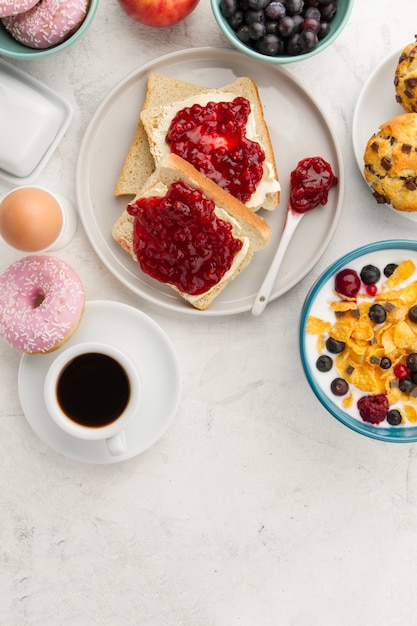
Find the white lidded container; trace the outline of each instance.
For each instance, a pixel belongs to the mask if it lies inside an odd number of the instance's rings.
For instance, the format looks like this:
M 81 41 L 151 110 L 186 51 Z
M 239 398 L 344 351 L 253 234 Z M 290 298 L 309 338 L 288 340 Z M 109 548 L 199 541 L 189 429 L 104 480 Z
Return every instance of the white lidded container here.
M 34 180 L 48 160 L 62 138 L 72 118 L 72 108 L 61 96 L 33 77 L 0 59 L 0 177 L 11 183 L 25 184 Z

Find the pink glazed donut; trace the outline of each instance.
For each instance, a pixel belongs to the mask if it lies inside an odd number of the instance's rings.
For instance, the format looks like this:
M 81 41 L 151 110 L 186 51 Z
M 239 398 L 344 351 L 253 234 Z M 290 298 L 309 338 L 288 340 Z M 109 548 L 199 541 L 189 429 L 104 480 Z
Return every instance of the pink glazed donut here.
M 7 16 L 16 15 L 30 10 L 33 6 L 39 2 L 39 0 L 0 0 L 0 19 Z
M 47 255 L 31 255 L 18 260 L 8 267 L 0 277 L 0 335 L 14 348 L 27 353 L 47 353 L 59 348 L 69 339 L 76 329 L 84 312 L 85 298 L 83 286 L 77 273 L 65 262 L 55 257 Z
M 86 16 L 89 0 L 41 0 L 31 9 L 21 14 L 5 17 L 2 21 L 4 27 L 16 41 L 28 47 L 38 49 L 45 49 L 50 48 L 62 42 L 78 29 Z

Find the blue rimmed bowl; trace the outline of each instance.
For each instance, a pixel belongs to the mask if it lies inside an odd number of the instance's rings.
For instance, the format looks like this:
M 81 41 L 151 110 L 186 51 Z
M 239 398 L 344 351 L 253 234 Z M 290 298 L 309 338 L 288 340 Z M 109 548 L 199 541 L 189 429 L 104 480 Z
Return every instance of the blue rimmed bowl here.
M 386 280 L 383 271 L 384 267 L 390 263 L 398 264 L 405 260 L 412 259 L 417 267 L 417 242 L 406 240 L 387 240 L 369 244 L 354 250 L 342 257 L 328 268 L 316 281 L 307 295 L 302 310 L 299 328 L 299 345 L 302 364 L 307 380 L 317 398 L 328 412 L 340 422 L 355 432 L 380 441 L 396 443 L 411 443 L 417 441 L 417 424 L 410 424 L 395 426 L 390 426 L 385 419 L 380 425 L 375 425 L 362 420 L 357 409 L 356 401 L 348 411 L 341 404 L 343 397 L 339 399 L 330 392 L 330 381 L 340 375 L 334 367 L 328 372 L 324 373 L 319 371 L 316 366 L 316 361 L 319 355 L 317 347 L 317 336 L 306 333 L 306 327 L 309 315 L 330 321 L 334 323 L 335 319 L 329 307 L 329 302 L 337 299 L 334 290 L 334 276 L 341 270 L 348 267 L 360 273 L 361 268 L 368 264 L 376 265 L 381 271 L 381 281 Z M 369 394 L 353 389 L 357 397 Z M 417 281 L 417 270 L 408 281 Z M 401 410 L 401 406 L 395 407 Z
M 211 0 L 212 10 L 216 21 L 221 31 L 231 45 L 245 54 L 255 59 L 274 64 L 285 64 L 304 60 L 313 57 L 333 43 L 339 36 L 345 27 L 349 19 L 354 4 L 354 0 L 338 0 L 337 5 L 337 13 L 330 23 L 330 31 L 327 36 L 320 40 L 317 46 L 311 51 L 296 55 L 279 54 L 271 56 L 261 53 L 248 44 L 242 42 L 238 37 L 235 30 L 230 26 L 228 19 L 224 17 L 220 8 L 221 0 Z
M 23 45 L 16 41 L 5 29 L 0 22 L 0 55 L 11 58 L 26 60 L 34 60 L 55 54 L 64 50 L 75 43 L 89 28 L 94 18 L 98 5 L 99 0 L 90 0 L 87 15 L 79 28 L 69 37 L 59 44 L 47 49 L 34 49 Z

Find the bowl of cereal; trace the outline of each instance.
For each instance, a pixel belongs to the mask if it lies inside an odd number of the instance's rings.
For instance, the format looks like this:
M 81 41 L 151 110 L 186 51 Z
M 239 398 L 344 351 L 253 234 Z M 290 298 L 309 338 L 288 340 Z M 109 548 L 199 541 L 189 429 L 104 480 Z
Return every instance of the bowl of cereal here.
M 300 319 L 299 340 L 301 359 L 305 374 L 314 394 L 331 415 L 354 431 L 379 441 L 408 443 L 417 441 L 417 242 L 405 240 L 387 240 L 366 245 L 347 254 L 330 266 L 316 281 L 306 298 Z
M 284 64 L 309 58 L 328 47 L 341 33 L 347 24 L 355 0 L 316 0 L 312 3 L 301 0 L 211 0 L 213 14 L 222 33 L 233 46 L 250 57 L 275 64 Z

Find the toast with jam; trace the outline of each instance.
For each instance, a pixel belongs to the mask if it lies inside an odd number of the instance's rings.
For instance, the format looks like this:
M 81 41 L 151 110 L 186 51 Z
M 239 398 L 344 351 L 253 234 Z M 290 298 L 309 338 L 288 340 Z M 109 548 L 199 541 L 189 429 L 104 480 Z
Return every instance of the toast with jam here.
M 247 267 L 255 252 L 266 247 L 270 240 L 271 231 L 267 222 L 175 153 L 164 157 L 139 193 L 113 226 L 112 235 L 115 241 L 138 262 L 143 272 L 174 289 L 180 296 L 197 309 L 205 310 L 225 287 Z
M 254 211 L 261 209 L 274 210 L 280 201 L 280 188 L 274 153 L 257 86 L 251 78 L 241 77 L 229 85 L 216 89 L 202 86 L 154 73 L 149 73 L 146 97 L 135 134 L 117 183 L 115 195 L 135 195 L 164 156 L 172 152 L 192 163 L 196 168 Z

